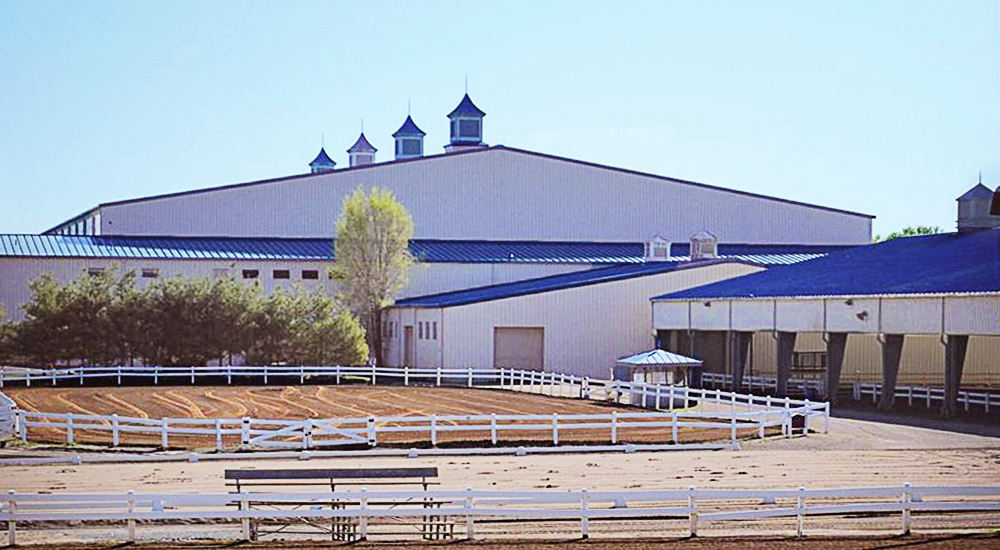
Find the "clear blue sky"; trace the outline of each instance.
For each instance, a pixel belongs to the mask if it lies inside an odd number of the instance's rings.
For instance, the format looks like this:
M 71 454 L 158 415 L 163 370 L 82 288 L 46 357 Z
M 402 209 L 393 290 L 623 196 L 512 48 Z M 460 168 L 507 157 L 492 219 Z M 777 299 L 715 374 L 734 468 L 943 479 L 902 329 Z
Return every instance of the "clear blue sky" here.
M 471 98 L 486 112 L 485 141 L 876 215 L 876 234 L 919 223 L 954 230 L 955 198 L 975 184 L 980 170 L 989 188 L 1000 186 L 1000 9 L 996 0 L 825 2 L 701 1 L 599 2 L 110 2 L 0 1 L 0 233 L 37 233 L 103 202 L 302 173 L 325 137 L 326 150 L 343 166 L 363 119 L 365 132 L 383 160 L 392 159 L 392 134 L 405 119 L 409 99 L 415 121 L 426 132 L 425 151 L 436 154 L 447 140 L 446 115 L 461 99 L 467 74 Z

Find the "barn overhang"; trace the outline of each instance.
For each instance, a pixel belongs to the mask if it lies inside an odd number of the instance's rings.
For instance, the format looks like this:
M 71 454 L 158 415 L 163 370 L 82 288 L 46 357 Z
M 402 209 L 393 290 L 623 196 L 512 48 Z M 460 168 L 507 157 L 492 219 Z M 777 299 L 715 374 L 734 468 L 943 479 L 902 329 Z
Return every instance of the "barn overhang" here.
M 947 335 L 951 334 L 1000 336 L 1000 292 L 981 293 L 951 293 L 908 295 L 801 296 L 754 298 L 652 299 L 653 330 L 780 332 L 851 333 Z

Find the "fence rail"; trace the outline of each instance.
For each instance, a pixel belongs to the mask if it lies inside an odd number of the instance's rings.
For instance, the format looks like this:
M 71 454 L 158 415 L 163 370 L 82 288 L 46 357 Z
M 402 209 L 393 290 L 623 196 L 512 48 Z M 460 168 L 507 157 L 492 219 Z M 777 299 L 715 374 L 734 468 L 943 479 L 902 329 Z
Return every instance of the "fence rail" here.
M 780 399 L 713 390 L 579 377 L 562 373 L 512 369 L 415 369 L 403 368 L 282 366 L 278 367 L 113 367 L 51 370 L 33 380 L 56 381 L 84 377 L 98 378 L 153 377 L 185 376 L 196 382 L 198 376 L 260 376 L 264 378 L 322 376 L 339 380 L 345 377 L 369 377 L 372 384 L 392 379 L 405 385 L 422 381 L 433 384 L 499 388 L 568 397 L 606 401 L 657 410 L 649 413 L 631 412 L 583 415 L 503 415 L 370 417 L 292 420 L 245 418 L 194 419 L 186 418 L 139 418 L 130 416 L 39 413 L 16 409 L 5 414 L 8 419 L 13 416 L 15 433 L 27 444 L 32 429 L 53 428 L 64 431 L 67 444 L 75 444 L 79 430 L 103 434 L 112 446 L 119 446 L 123 434 L 159 435 L 161 447 L 168 448 L 171 439 L 188 436 L 214 437 L 215 447 L 222 451 L 228 439 L 239 438 L 240 448 L 287 449 L 307 449 L 345 445 L 373 446 L 405 436 L 427 437 L 424 442 L 437 446 L 439 435 L 459 432 L 488 434 L 491 444 L 497 444 L 501 433 L 550 432 L 552 445 L 559 445 L 561 438 L 588 431 L 591 437 L 606 437 L 615 445 L 624 430 L 643 440 L 679 442 L 680 431 L 697 429 L 720 430 L 735 447 L 739 435 L 751 430 L 763 438 L 769 428 L 780 428 L 784 435 L 791 437 L 794 417 L 802 417 L 804 432 L 821 420 L 824 433 L 829 429 L 829 404 L 784 398 Z M 718 410 L 709 412 L 678 410 L 692 405 L 710 403 Z M 15 379 L 30 385 L 33 375 L 25 374 Z
M 126 524 L 128 541 L 136 540 L 136 521 L 176 523 L 192 520 L 220 520 L 241 524 L 242 539 L 251 539 L 251 521 L 266 519 L 335 519 L 352 522 L 363 540 L 369 536 L 369 527 L 382 518 L 407 519 L 417 522 L 448 521 L 465 526 L 465 539 L 476 538 L 475 525 L 501 519 L 523 522 L 557 520 L 578 522 L 580 536 L 589 537 L 590 521 L 680 519 L 693 537 L 704 524 L 775 518 L 796 518 L 796 535 L 804 536 L 808 516 L 883 515 L 899 515 L 899 532 L 911 533 L 913 514 L 925 512 L 970 513 L 989 512 L 986 529 L 1000 528 L 1000 486 L 941 487 L 905 485 L 898 487 L 748 489 L 697 489 L 650 491 L 505 491 L 501 490 L 379 491 L 351 491 L 292 493 L 164 494 L 113 494 L 97 493 L 18 494 L 13 491 L 1 496 L 0 522 L 7 522 L 8 546 L 16 545 L 17 523 L 118 521 Z M 771 529 L 784 527 L 776 523 Z
M 944 389 L 940 387 L 912 386 L 896 386 L 895 397 L 897 402 L 905 401 L 910 408 L 916 404 L 922 404 L 929 409 L 934 405 L 942 405 L 944 401 Z M 1000 394 L 983 391 L 960 390 L 957 394 L 957 402 L 968 412 L 975 406 L 987 414 L 992 410 L 1000 410 Z M 825 380 L 815 379 L 790 378 L 788 382 L 788 391 L 806 395 L 826 395 Z M 882 393 L 882 384 L 854 382 L 849 386 L 853 400 L 858 402 L 869 399 L 876 404 Z M 777 387 L 777 378 L 773 376 L 746 376 L 744 380 L 744 387 L 751 392 L 758 388 L 762 391 L 775 391 Z M 727 388 L 732 386 L 732 375 L 717 373 L 702 373 L 702 382 L 704 386 L 714 388 Z M 846 392 L 846 385 L 841 389 Z

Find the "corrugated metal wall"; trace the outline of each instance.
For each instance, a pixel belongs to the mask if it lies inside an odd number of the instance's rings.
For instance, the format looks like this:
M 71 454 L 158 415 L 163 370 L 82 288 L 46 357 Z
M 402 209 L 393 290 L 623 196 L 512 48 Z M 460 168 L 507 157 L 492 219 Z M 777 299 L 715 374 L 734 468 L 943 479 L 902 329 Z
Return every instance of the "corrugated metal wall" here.
M 378 185 L 392 190 L 414 216 L 417 238 L 515 240 L 643 241 L 658 233 L 672 241 L 684 241 L 697 231 L 708 228 L 724 242 L 826 244 L 862 244 L 870 242 L 870 218 L 725 191 L 503 149 L 492 149 L 478 152 L 431 157 L 411 162 L 393 163 L 281 181 L 102 207 L 102 233 L 107 234 L 160 235 L 294 236 L 311 237 L 331 236 L 344 195 L 361 186 Z
M 428 347 L 440 348 L 441 366 L 448 368 L 487 368 L 493 364 L 494 327 L 545 327 L 545 369 L 607 379 L 617 358 L 650 349 L 654 342 L 650 324 L 649 298 L 658 294 L 679 290 L 758 271 L 762 268 L 739 264 L 720 264 L 568 289 L 441 309 L 394 308 L 391 319 L 403 325 L 440 319 L 439 341 L 425 343 Z M 388 343 L 386 360 L 392 365 L 399 365 L 403 331 L 398 328 Z M 438 365 L 419 363 L 421 367 L 434 367 Z M 428 358 L 435 356 L 428 351 Z

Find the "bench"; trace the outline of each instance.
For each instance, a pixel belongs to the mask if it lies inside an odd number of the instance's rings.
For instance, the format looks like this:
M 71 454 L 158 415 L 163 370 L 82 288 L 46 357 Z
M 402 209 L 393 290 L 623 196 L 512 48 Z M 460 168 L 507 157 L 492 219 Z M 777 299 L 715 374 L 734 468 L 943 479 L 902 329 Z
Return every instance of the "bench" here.
M 439 476 L 436 467 L 422 468 L 312 469 L 225 470 L 226 486 L 234 493 L 247 493 L 251 495 L 248 501 L 250 508 L 277 507 L 274 503 L 254 502 L 252 495 L 267 492 L 283 492 L 296 491 L 317 492 L 312 487 L 328 487 L 330 492 L 336 491 L 338 487 L 355 487 L 405 486 L 417 487 L 426 492 L 430 486 L 439 484 L 433 480 Z M 315 521 L 302 518 L 297 522 L 313 529 L 309 533 L 318 531 L 330 533 L 332 540 L 350 542 L 365 539 L 367 534 L 360 531 L 358 518 L 332 518 L 330 526 L 321 525 Z M 441 516 L 424 516 L 414 525 L 424 540 L 440 540 L 454 538 L 454 523 Z M 440 507 L 443 503 L 426 498 L 418 501 L 408 499 L 393 501 L 368 501 L 368 507 L 390 508 L 417 505 L 427 508 Z M 321 504 L 314 501 L 286 503 L 295 507 L 328 505 L 331 509 L 360 508 L 360 502 L 356 500 L 332 499 Z M 261 522 L 251 519 L 249 536 L 252 541 L 265 534 L 290 533 L 291 523 L 280 524 L 278 528 L 266 532 L 261 529 Z M 397 518 L 398 523 L 406 523 Z

